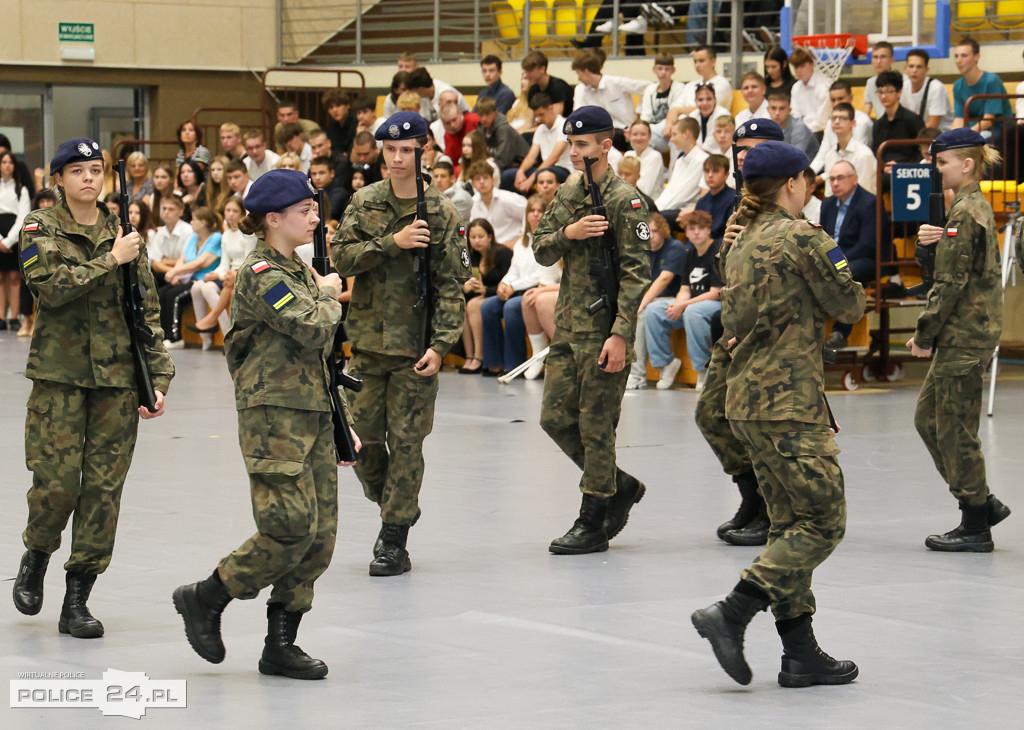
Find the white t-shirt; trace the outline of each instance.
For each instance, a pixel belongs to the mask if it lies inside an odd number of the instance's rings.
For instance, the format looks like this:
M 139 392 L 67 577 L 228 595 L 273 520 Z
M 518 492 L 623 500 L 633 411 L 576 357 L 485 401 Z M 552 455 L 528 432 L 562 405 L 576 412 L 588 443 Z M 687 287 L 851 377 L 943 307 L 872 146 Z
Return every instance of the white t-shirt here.
M 222 235 L 221 246 L 222 251 L 220 263 L 215 271 L 219 279 L 223 280 L 229 271 L 238 269 L 257 244 L 257 236 L 244 234 L 240 230 L 228 228 Z
M 836 150 L 838 141 L 829 121 L 825 126 L 822 140 L 817 153 L 810 166 L 817 174 L 823 174 L 825 155 L 829 149 Z M 859 109 L 855 109 L 853 139 L 867 147 L 871 147 L 871 142 L 873 123 L 869 115 Z
M 270 170 L 275 169 L 280 157 L 277 153 L 269 149 L 267 149 L 262 163 L 257 163 L 252 157 L 248 157 L 244 160 L 249 172 L 250 179 L 254 182 L 262 175 Z
M 576 86 L 574 92 L 574 108 L 591 105 L 602 107 L 608 111 L 612 118 L 614 126 L 618 129 L 624 129 L 630 126 L 635 119 L 636 113 L 636 106 L 633 101 L 633 94 L 642 95 L 649 83 L 644 80 L 603 74 L 596 89 L 581 83 Z
M 834 144 L 825 151 L 823 174 L 825 178 L 825 197 L 831 196 L 831 189 L 828 180 L 829 173 L 833 165 L 840 160 L 848 160 L 854 167 L 858 175 L 858 184 L 870 193 L 875 194 L 876 188 L 877 166 L 875 156 L 871 149 L 852 138 L 845 150 L 838 150 Z
M 27 187 L 23 185 L 19 195 L 17 191 L 15 182 L 13 178 L 8 181 L 0 180 L 0 213 L 16 215 L 16 219 L 2 241 L 9 249 L 18 243 L 25 217 L 29 214 L 31 205 Z
M 567 138 L 563 130 L 565 122 L 563 115 L 558 115 L 554 122 L 552 127 L 548 127 L 543 124 L 538 125 L 533 135 L 533 144 L 538 145 L 540 150 L 540 155 L 536 162 L 538 167 L 552 154 L 556 144 L 560 142 L 566 143 L 558 160 L 555 164 L 569 171 L 573 169 L 569 156 L 569 147 L 567 143 Z
M 627 151 L 623 157 L 638 157 L 641 164 L 640 178 L 637 183 L 637 188 L 650 197 L 655 198 L 663 191 L 665 179 L 665 168 L 662 154 L 653 148 L 649 146 L 639 155 L 633 150 Z
M 800 119 L 813 132 L 821 131 L 826 125 L 823 119 L 825 107 L 829 100 L 829 89 L 830 83 L 826 77 L 816 70 L 807 84 L 798 80 L 791 89 L 791 114 Z
M 170 231 L 166 225 L 160 227 L 154 235 L 147 252 L 150 261 L 160 261 L 164 259 L 176 260 L 181 258 L 185 245 L 194 232 L 189 224 L 180 219 Z
M 940 116 L 939 131 L 948 131 L 951 127 L 954 119 L 952 106 L 947 89 L 941 81 L 927 76 L 919 92 L 913 92 L 910 79 L 904 74 L 900 102 L 901 106 L 918 115 L 927 123 L 930 116 Z M 922 111 L 921 106 L 924 99 L 925 89 L 928 89 L 927 107 Z
M 475 193 L 473 197 L 473 206 L 470 219 L 483 218 L 489 221 L 494 229 L 497 242 L 505 244 L 515 241 L 522 235 L 525 218 L 527 199 L 520 194 L 498 189 L 494 189 L 490 207 L 485 205 L 479 193 Z

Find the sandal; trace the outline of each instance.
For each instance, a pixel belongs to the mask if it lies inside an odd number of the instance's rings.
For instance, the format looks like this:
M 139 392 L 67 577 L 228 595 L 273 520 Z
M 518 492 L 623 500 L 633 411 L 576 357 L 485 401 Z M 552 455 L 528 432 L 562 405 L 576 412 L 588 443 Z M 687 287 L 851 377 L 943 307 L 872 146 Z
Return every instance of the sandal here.
M 480 358 L 471 357 L 471 358 L 466 359 L 465 363 L 468 364 L 474 361 L 480 363 L 480 366 L 476 368 L 469 368 L 464 366 L 459 368 L 458 371 L 461 374 L 479 374 L 482 368 L 482 359 Z

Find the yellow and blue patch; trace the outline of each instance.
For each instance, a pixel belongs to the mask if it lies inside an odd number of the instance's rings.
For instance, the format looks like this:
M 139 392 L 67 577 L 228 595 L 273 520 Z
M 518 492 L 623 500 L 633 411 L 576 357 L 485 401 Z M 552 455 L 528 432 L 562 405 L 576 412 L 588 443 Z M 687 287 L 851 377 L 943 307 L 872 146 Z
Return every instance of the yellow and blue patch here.
M 27 270 L 39 261 L 39 253 L 37 244 L 34 243 L 20 251 L 21 262 L 23 270 Z
M 277 284 L 268 291 L 263 297 L 266 302 L 276 311 L 278 311 L 292 303 L 296 297 L 283 281 Z
M 839 246 L 835 246 L 827 251 L 828 258 L 834 266 L 837 271 L 840 271 L 848 267 L 848 262 L 844 255 L 842 250 Z

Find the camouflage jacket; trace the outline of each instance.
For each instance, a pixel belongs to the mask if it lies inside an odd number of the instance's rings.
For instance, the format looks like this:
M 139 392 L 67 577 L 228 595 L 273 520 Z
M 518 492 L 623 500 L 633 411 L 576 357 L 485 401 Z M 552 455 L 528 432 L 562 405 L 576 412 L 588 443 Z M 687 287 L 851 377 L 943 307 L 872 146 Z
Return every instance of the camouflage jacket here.
M 827 425 L 828 421 L 823 389 L 822 352 L 828 315 L 844 323 L 855 323 L 863 316 L 866 299 L 862 286 L 853 280 L 840 247 L 816 224 L 797 219 L 782 209 L 774 208 L 759 215 L 736 239 L 725 262 L 726 285 L 721 292 L 723 327 L 737 338 L 727 376 L 726 414 L 730 420 L 793 421 Z
M 992 350 L 998 343 L 1002 326 L 1001 262 L 993 211 L 977 183 L 971 183 L 956 194 L 948 213 L 943 237 L 936 245 L 934 284 L 929 293 L 926 306 L 918 319 L 914 343 L 923 349 L 930 349 L 934 346 Z
M 599 280 L 590 273 L 600 265 L 600 239 L 570 240 L 564 234 L 565 227 L 590 214 L 591 197 L 584 185 L 584 175 L 573 175 L 560 188 L 538 226 L 534 236 L 533 249 L 537 262 L 545 266 L 553 265 L 561 258 L 563 262 L 563 271 L 555 313 L 555 321 L 558 329 L 576 338 L 594 336 L 604 339 L 607 331 L 606 312 L 590 315 L 586 309 L 600 298 Z M 609 167 L 596 183 L 602 194 L 610 229 L 617 237 L 619 275 L 618 313 L 610 332 L 620 335 L 630 348 L 634 342 L 639 304 L 650 283 L 648 208 L 636 189 L 618 178 Z
M 331 261 L 342 276 L 355 276 L 348 319 L 348 331 L 353 349 L 374 353 L 419 358 L 423 353 L 416 352 L 420 316 L 412 309 L 418 297 L 417 275 L 414 270 L 415 250 L 402 249 L 394 242 L 394 235 L 414 220 L 414 214 L 400 215 L 401 207 L 388 179 L 367 186 L 356 192 L 351 200 L 331 246 Z M 453 203 L 432 185 L 425 188 L 427 219 L 430 231 L 429 258 L 433 289 L 434 311 L 429 347 L 444 357 L 461 335 L 465 308 L 462 284 L 470 277 L 470 259 L 458 213 Z
M 237 410 L 262 405 L 281 406 L 300 410 L 331 411 L 328 388 L 329 376 L 325 359 L 333 347 L 334 335 L 341 318 L 341 304 L 337 301 L 338 291 L 331 287 L 318 288 L 309 269 L 296 254 L 289 260 L 261 239 L 238 270 L 232 304 L 232 325 L 225 339 L 227 365 L 234 381 Z
M 97 226 L 92 228 L 76 223 L 65 203 L 31 212 L 26 218 L 19 243 L 20 263 L 24 277 L 37 301 L 35 328 L 25 372 L 26 377 L 63 383 L 88 388 L 113 387 L 134 389 L 136 385 L 129 333 L 122 307 L 123 288 L 117 262 L 111 251 L 119 230 L 119 220 L 101 204 Z M 153 335 L 153 342 L 145 348 L 154 389 L 166 393 L 174 373 L 174 365 L 163 345 L 164 334 L 160 326 L 160 306 L 144 243 L 138 257 L 138 277 L 146 292 L 144 307 L 146 321 Z

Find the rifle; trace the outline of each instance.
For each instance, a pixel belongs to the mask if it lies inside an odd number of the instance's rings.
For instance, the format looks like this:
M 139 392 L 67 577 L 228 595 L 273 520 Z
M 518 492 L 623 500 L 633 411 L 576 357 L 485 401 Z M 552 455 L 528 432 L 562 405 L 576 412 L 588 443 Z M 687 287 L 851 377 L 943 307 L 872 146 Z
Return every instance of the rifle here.
M 148 366 L 145 347 L 155 344 L 154 337 L 145 320 L 144 304 L 145 300 L 145 292 L 138 278 L 138 261 L 135 259 L 119 266 L 123 286 L 122 307 L 128 331 L 139 403 L 152 413 L 157 411 L 156 396 Z M 124 159 L 118 161 L 117 166 L 120 187 L 119 200 L 119 213 L 122 235 L 127 235 L 134 230 L 129 217 L 129 201 Z
M 592 266 L 590 274 L 598 280 L 600 297 L 586 309 L 593 316 L 605 309 L 608 313 L 607 337 L 611 336 L 614 323 L 618 313 L 617 303 L 619 283 L 619 275 L 617 241 L 614 233 L 609 226 L 597 241 L 599 260 L 596 266 Z M 586 181 L 591 194 L 591 214 L 606 217 L 606 210 L 599 189 L 594 180 L 591 167 L 598 160 L 595 158 L 584 157 Z
M 921 268 L 922 284 L 907 288 L 906 295 L 912 297 L 927 293 L 933 285 L 937 243 L 932 245 L 923 245 L 918 241 L 915 250 L 915 258 Z M 937 150 L 933 150 L 932 162 L 930 167 L 931 191 L 929 197 L 929 224 L 935 226 L 944 226 L 945 222 L 944 196 L 942 186 L 942 177 L 938 170 L 936 162 Z
M 415 313 L 419 316 L 418 339 L 418 351 L 424 355 L 429 347 L 434 311 L 433 288 L 429 260 L 429 243 L 428 246 L 415 249 L 414 270 L 416 274 L 418 296 L 413 308 Z M 422 148 L 417 147 L 415 153 L 416 194 L 417 198 L 415 220 L 427 221 L 427 216 L 424 185 L 421 170 Z
M 735 185 L 736 195 L 734 202 L 733 213 L 739 209 L 742 196 L 743 178 L 738 159 L 738 145 L 734 143 L 732 147 L 733 176 Z
M 338 389 L 340 386 L 359 393 L 364 383 L 344 372 L 345 356 L 343 344 L 348 339 L 344 322 L 347 315 L 347 307 L 343 305 L 341 322 L 338 324 L 332 349 L 327 358 L 327 365 L 329 376 L 329 389 L 335 445 L 339 462 L 356 462 L 357 455 L 351 433 L 344 414 Z M 317 189 L 316 198 L 321 217 L 314 232 L 312 265 L 315 271 L 321 276 L 326 276 L 331 269 L 327 249 L 325 222 L 322 216 L 325 209 L 324 190 Z M 343 292 L 346 288 L 345 279 L 341 278 Z

